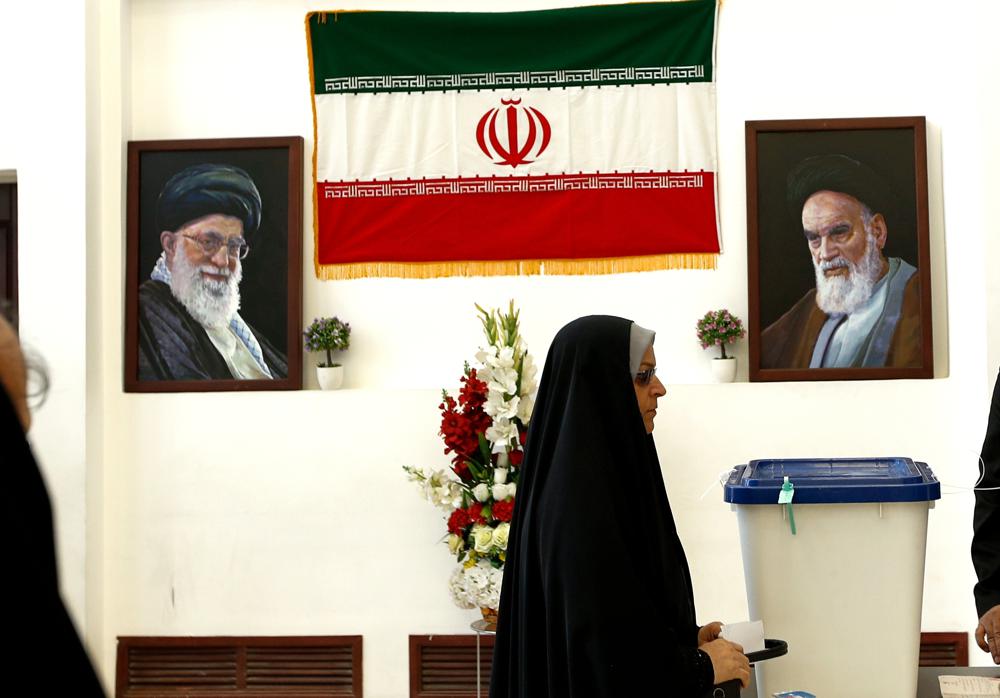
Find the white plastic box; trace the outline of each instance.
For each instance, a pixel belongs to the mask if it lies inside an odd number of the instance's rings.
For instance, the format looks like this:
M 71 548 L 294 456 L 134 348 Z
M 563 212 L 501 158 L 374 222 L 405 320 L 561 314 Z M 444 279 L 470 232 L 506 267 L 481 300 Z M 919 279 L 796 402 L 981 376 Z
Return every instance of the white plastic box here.
M 779 691 L 806 690 L 822 698 L 911 698 L 916 694 L 928 511 L 940 496 L 940 485 L 928 466 L 906 458 L 816 459 L 758 460 L 734 468 L 725 487 L 725 497 L 738 515 L 750 618 L 763 620 L 767 636 L 788 642 L 788 655 L 756 665 L 757 696 L 768 698 Z M 794 487 L 791 509 L 777 501 L 785 475 Z

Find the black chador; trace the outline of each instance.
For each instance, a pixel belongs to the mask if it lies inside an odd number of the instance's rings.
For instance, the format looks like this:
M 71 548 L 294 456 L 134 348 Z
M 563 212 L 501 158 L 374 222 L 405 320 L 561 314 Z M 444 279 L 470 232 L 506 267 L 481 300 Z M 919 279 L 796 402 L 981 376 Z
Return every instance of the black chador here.
M 653 696 L 701 696 L 712 687 L 713 671 L 710 658 L 696 649 L 698 633 L 689 568 L 677 535 L 652 436 L 646 433 L 629 370 L 631 322 L 620 317 L 590 316 L 572 322 L 557 334 L 548 354 L 529 431 L 504 576 L 490 690 L 490 698 L 625 698 Z
M 88 698 L 104 695 L 92 666 L 59 594 L 51 504 L 40 471 L 34 459 L 14 408 L 4 388 L 0 384 L 0 462 L 5 480 L 2 505 L 3 529 L 6 535 L 4 548 L 5 570 L 3 574 L 2 593 L 8 604 L 4 627 L 10 639 L 5 655 L 5 695 L 55 695 Z M 23 687 L 23 681 L 35 682 L 39 692 L 20 693 L 15 687 Z

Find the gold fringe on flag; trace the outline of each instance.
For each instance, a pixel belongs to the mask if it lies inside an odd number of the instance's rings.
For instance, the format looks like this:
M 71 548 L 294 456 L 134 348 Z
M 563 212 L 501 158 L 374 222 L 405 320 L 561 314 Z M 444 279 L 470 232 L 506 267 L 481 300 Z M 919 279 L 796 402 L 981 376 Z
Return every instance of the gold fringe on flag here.
M 315 264 L 316 277 L 321 280 L 340 280 L 379 277 L 415 278 L 419 279 L 462 276 L 573 275 L 592 275 L 678 269 L 717 269 L 717 253 L 691 253 L 687 254 L 671 254 L 631 257 L 590 259 L 436 262 L 420 263 L 377 262 L 345 264 Z

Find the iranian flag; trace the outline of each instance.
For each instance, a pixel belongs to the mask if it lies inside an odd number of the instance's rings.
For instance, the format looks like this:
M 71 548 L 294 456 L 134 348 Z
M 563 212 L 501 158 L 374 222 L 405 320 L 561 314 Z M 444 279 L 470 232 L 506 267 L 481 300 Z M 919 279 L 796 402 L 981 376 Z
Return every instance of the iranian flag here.
M 341 12 L 310 13 L 307 18 L 315 126 L 314 179 L 317 275 L 322 278 L 531 273 L 592 273 L 714 265 L 718 251 L 714 63 L 716 0 L 692 0 L 506 13 Z

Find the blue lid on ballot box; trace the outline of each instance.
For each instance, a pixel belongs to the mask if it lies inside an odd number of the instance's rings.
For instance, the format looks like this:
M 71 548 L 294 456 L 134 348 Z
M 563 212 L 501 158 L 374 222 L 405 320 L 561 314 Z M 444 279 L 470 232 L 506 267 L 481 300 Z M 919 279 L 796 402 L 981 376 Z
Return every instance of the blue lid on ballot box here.
M 732 470 L 724 487 L 724 501 L 736 504 L 776 504 L 785 476 L 794 487 L 794 504 L 829 503 L 900 502 L 930 501 L 940 499 L 940 483 L 926 463 L 916 462 L 909 458 L 887 457 L 883 458 L 790 459 L 771 459 L 753 460 Z

